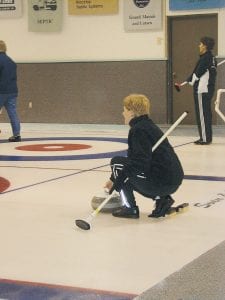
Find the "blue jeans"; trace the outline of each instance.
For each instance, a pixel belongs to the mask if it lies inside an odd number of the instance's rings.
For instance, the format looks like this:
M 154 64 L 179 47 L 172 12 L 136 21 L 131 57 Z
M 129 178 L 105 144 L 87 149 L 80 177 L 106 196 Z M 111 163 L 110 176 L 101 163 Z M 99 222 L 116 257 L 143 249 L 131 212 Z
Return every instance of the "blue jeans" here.
M 4 106 L 6 110 L 11 123 L 12 131 L 14 136 L 19 135 L 20 135 L 20 121 L 18 117 L 16 109 L 17 103 L 17 95 L 15 94 L 0 94 L 0 109 Z

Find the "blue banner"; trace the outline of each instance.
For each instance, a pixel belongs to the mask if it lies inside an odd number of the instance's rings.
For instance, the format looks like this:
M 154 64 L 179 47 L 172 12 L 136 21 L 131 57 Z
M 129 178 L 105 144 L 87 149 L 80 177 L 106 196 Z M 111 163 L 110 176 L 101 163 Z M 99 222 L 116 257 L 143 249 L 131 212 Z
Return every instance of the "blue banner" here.
M 169 3 L 169 9 L 172 10 L 192 10 L 203 9 L 218 8 L 225 7 L 225 0 L 170 0 Z

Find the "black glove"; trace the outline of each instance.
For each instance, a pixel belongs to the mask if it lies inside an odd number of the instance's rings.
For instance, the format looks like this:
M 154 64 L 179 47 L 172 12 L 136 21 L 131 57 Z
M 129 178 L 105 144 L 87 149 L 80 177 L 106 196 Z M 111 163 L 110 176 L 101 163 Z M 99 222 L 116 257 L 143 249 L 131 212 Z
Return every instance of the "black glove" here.
M 127 175 L 123 172 L 125 171 L 121 171 L 118 176 L 119 177 L 116 177 L 114 181 L 113 186 L 109 192 L 110 195 L 113 191 L 114 190 L 118 191 L 116 192 L 121 192 L 119 191 L 123 188 L 124 184 L 128 179 Z

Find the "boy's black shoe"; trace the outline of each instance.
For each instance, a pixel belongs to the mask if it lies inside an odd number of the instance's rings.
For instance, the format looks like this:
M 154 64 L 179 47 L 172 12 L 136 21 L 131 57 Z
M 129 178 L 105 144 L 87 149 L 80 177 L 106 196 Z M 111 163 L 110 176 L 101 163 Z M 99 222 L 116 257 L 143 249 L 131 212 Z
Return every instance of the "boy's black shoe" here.
M 152 213 L 147 216 L 149 217 L 156 218 L 160 217 L 164 217 L 166 214 L 170 209 L 174 202 L 175 202 L 169 194 L 168 196 L 160 197 L 160 198 L 155 200 L 156 202 L 156 206 Z
M 17 136 L 13 136 L 8 139 L 9 142 L 20 142 L 21 140 L 21 136 L 19 135 L 15 135 Z
M 135 219 L 139 218 L 139 210 L 138 206 L 130 207 L 128 207 L 124 206 L 124 207 L 117 209 L 115 211 L 114 210 L 112 214 L 114 217 L 129 218 Z
M 202 139 L 200 139 L 195 141 L 194 140 L 194 144 L 199 145 L 202 141 L 203 143 Z
M 195 140 L 194 144 L 199 145 L 208 145 L 212 143 L 213 142 L 209 141 L 204 142 L 204 141 L 200 139 L 196 141 Z

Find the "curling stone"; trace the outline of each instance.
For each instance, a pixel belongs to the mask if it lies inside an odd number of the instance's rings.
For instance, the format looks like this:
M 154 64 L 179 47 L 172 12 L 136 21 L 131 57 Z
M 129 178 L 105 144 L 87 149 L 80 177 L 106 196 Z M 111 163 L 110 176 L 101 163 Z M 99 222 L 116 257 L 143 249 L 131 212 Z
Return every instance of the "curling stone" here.
M 111 213 L 116 209 L 121 208 L 123 205 L 122 201 L 119 195 L 115 194 L 117 195 L 112 196 L 112 197 L 105 205 L 101 210 L 100 212 L 107 213 Z M 91 201 L 91 205 L 94 210 L 104 201 L 109 194 L 106 192 L 104 192 L 100 194 L 93 197 Z

